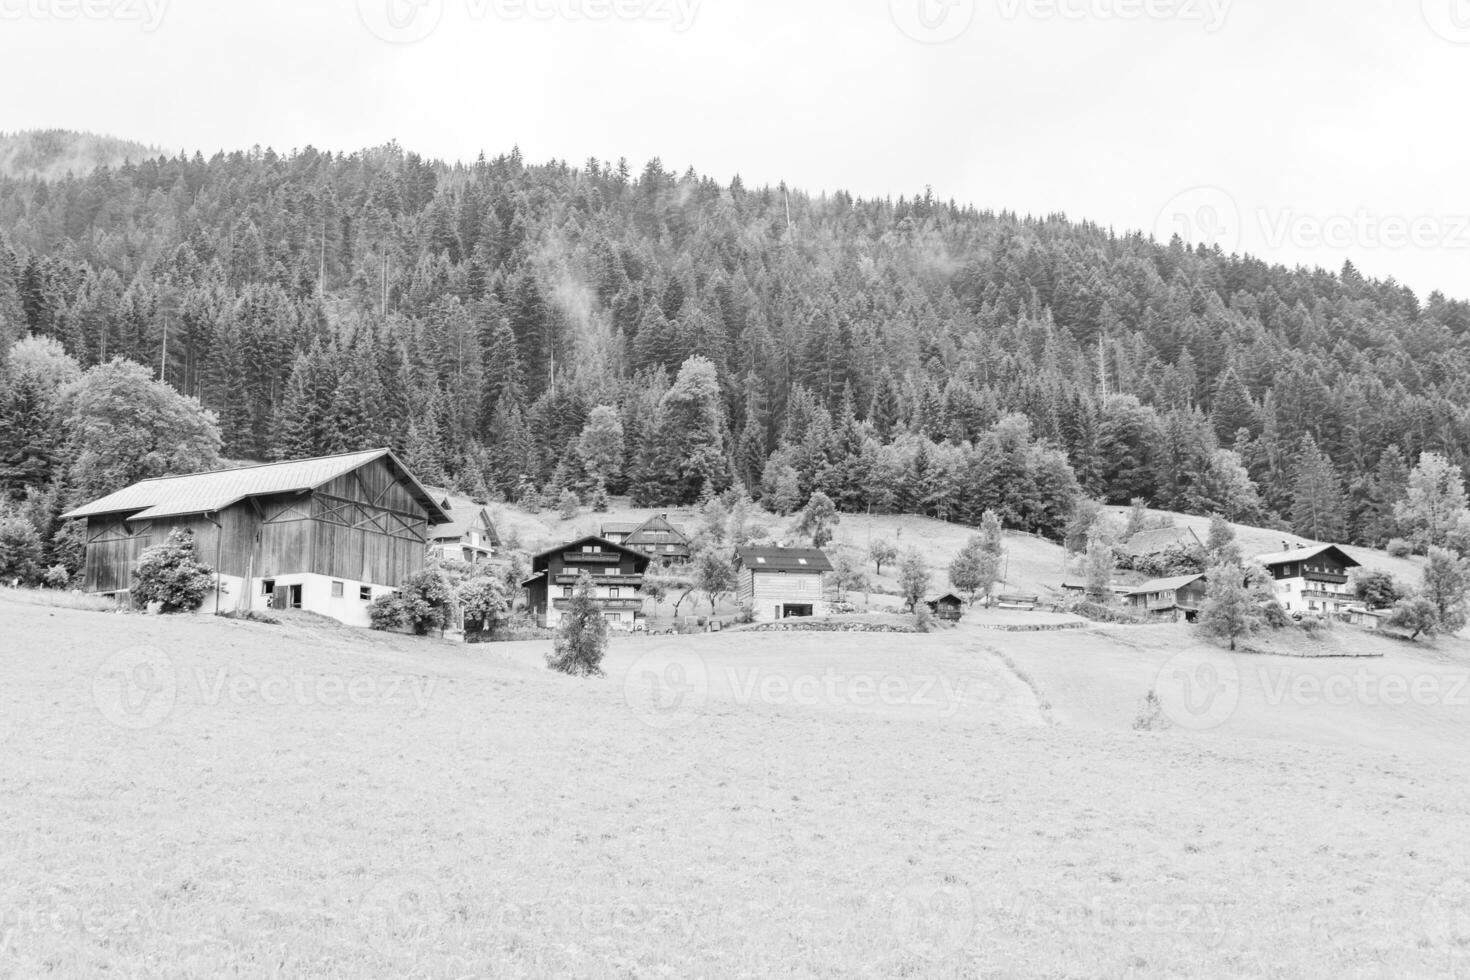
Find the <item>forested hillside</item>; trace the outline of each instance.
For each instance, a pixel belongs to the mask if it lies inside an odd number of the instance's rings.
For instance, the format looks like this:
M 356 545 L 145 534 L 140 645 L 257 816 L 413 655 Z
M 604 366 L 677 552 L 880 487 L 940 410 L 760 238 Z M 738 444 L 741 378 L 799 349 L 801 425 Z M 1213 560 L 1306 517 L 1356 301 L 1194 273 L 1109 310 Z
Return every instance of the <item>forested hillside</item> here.
M 1343 271 L 1295 271 L 1066 219 L 974 210 L 921 193 L 894 201 L 805 193 L 621 163 L 529 164 L 516 153 L 463 165 L 431 161 L 392 145 L 350 154 L 258 151 L 152 160 L 60 179 L 0 177 L 0 350 L 26 337 L 55 339 L 82 369 L 127 357 L 216 414 L 225 457 L 263 460 L 392 444 L 427 480 L 515 497 L 568 488 L 632 493 L 641 503 L 685 502 L 734 484 L 796 501 L 821 488 L 845 509 L 903 510 L 972 523 L 993 507 L 1013 526 L 1056 534 L 1078 489 L 1116 504 L 1143 497 L 1159 507 L 1259 523 L 1279 520 L 1308 536 L 1379 544 L 1396 533 L 1393 509 L 1421 452 L 1438 452 L 1463 467 L 1470 436 L 1470 306 Z M 50 479 L 59 498 L 78 494 L 75 459 L 13 378 L 0 445 L 9 495 Z
M 63 130 L 36 130 L 10 134 L 0 133 L 0 175 L 15 177 L 39 177 L 49 179 L 60 179 L 70 173 L 85 176 L 99 167 L 118 167 L 130 162 L 140 162 L 158 155 L 159 151 L 139 143 L 109 136 Z

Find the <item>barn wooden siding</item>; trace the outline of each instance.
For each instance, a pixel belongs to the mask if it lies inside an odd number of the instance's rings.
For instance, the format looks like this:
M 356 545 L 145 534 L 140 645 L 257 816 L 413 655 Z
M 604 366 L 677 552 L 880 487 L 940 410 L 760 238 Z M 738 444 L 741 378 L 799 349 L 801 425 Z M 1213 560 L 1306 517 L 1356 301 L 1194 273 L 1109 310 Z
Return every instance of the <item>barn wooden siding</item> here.
M 810 604 L 819 615 L 825 611 L 821 574 L 809 572 L 757 572 L 750 568 L 745 568 L 740 571 L 738 592 L 741 605 L 750 607 L 757 618 L 766 619 L 776 616 L 776 607 L 791 604 L 801 605 Z
M 135 562 L 145 549 L 164 542 L 175 527 L 193 530 L 199 559 L 227 575 L 257 579 L 309 572 L 341 579 L 396 587 L 410 574 L 423 569 L 429 528 L 424 508 L 393 475 L 383 460 L 376 460 L 309 493 L 295 493 L 247 499 L 229 507 L 217 516 L 223 531 L 202 515 L 158 519 L 128 524 L 119 517 L 88 518 L 85 587 L 90 593 L 128 590 Z

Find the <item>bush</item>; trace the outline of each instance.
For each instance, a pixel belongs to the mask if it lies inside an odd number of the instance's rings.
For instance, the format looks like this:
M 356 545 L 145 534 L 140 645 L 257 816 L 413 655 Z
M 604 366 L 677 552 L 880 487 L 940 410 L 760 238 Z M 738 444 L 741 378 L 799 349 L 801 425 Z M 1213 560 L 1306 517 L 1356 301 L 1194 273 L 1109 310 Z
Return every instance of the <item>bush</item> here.
M 1401 538 L 1395 538 L 1389 541 L 1385 549 L 1390 556 L 1397 558 L 1407 558 L 1411 556 L 1413 552 L 1413 548 L 1410 542 Z
M 146 550 L 138 560 L 132 587 L 132 600 L 140 606 L 156 602 L 160 604 L 163 613 L 192 612 L 202 605 L 204 597 L 214 586 L 214 569 L 200 563 L 195 556 L 195 541 L 192 532 L 174 529 L 169 535 L 165 543 Z
M 755 620 L 754 608 L 749 604 L 742 604 L 735 618 L 735 622 L 739 624 L 752 624 Z
M 1163 711 L 1161 702 L 1154 689 L 1150 689 L 1146 696 L 1142 711 L 1135 720 L 1132 727 L 1136 731 L 1162 731 L 1171 727 L 1171 723 Z
M 934 614 L 926 603 L 920 601 L 915 606 L 914 613 L 915 627 L 921 633 L 931 633 L 936 627 L 936 620 Z
M 1330 627 L 1327 621 L 1314 615 L 1307 614 L 1297 624 L 1300 629 L 1310 635 L 1315 635 L 1327 631 Z
M 55 565 L 47 569 L 42 580 L 45 588 L 60 590 L 68 588 L 71 576 L 64 565 Z
M 581 504 L 576 494 L 571 489 L 563 489 L 560 494 L 557 501 L 557 507 L 559 515 L 563 520 L 569 520 L 576 517 Z
M 397 592 L 378 596 L 369 606 L 369 614 L 372 630 L 389 631 L 407 628 L 407 611 L 401 597 Z
M 1274 629 L 1281 629 L 1291 625 L 1291 619 L 1279 601 L 1273 600 L 1260 604 L 1263 620 L 1268 627 Z
M 406 624 L 416 635 L 425 636 L 431 631 L 443 631 L 453 618 L 455 598 L 448 579 L 443 573 L 436 570 L 428 569 L 409 575 L 398 594 L 403 605 Z

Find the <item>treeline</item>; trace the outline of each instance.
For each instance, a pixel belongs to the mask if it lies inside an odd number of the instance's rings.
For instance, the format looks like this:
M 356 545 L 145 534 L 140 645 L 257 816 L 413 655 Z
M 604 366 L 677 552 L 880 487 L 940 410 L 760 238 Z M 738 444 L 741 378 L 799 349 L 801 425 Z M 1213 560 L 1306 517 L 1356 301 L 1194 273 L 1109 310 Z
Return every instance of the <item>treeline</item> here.
M 651 163 L 635 174 L 625 162 L 528 165 L 517 152 L 463 166 L 430 161 L 391 145 L 352 154 L 260 151 L 167 158 L 56 180 L 0 179 L 0 350 L 26 335 L 56 339 L 83 369 L 123 356 L 216 413 L 226 458 L 265 459 L 391 444 L 430 481 L 516 498 L 553 489 L 631 491 L 643 502 L 684 502 L 737 481 L 757 493 L 828 493 L 843 509 L 902 509 L 971 522 L 992 508 L 1013 525 L 1057 534 L 1065 492 L 1286 526 L 1308 536 L 1380 544 L 1395 535 L 1391 503 L 1421 453 L 1438 452 L 1462 469 L 1470 439 L 1470 306 L 1356 274 L 1293 270 L 1072 221 L 979 211 L 920 194 L 893 202 L 729 183 Z M 597 415 L 622 429 L 620 453 L 589 466 L 582 438 Z

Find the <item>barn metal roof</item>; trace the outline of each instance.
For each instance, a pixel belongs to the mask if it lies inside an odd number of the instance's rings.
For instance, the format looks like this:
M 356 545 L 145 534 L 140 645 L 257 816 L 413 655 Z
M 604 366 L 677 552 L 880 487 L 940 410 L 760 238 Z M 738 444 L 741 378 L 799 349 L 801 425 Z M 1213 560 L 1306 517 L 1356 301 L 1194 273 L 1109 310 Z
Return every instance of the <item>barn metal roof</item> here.
M 432 537 L 437 540 L 453 540 L 465 538 L 483 515 L 486 534 L 492 544 L 498 545 L 500 541 L 498 534 L 489 518 L 487 507 L 467 497 L 442 494 L 435 489 L 434 494 L 447 505 L 446 513 L 450 520 L 446 524 L 436 527 Z
M 433 526 L 450 520 L 441 503 L 430 495 L 388 448 L 348 454 L 158 478 L 142 481 L 62 515 L 66 519 L 128 513 L 127 521 L 217 512 L 250 497 L 311 490 L 382 457 L 407 481 L 410 491 L 425 509 Z
M 748 547 L 737 549 L 737 557 L 743 567 L 760 571 L 832 572 L 833 567 L 824 552 L 819 549 L 809 548 Z
M 1152 580 L 1133 588 L 1128 594 L 1133 595 L 1174 592 L 1184 588 L 1205 577 L 1203 574 L 1195 574 Z

